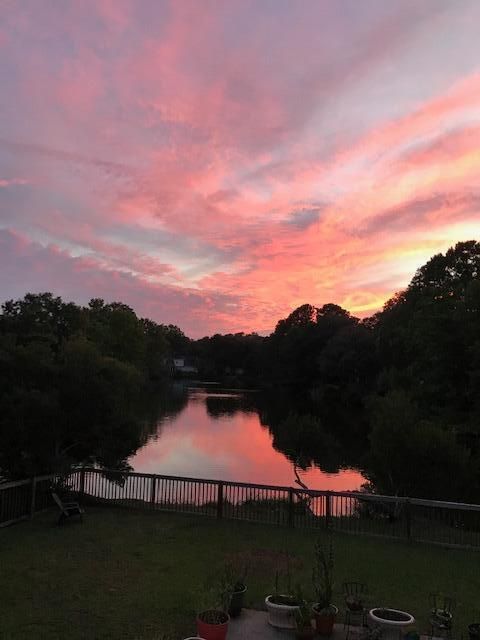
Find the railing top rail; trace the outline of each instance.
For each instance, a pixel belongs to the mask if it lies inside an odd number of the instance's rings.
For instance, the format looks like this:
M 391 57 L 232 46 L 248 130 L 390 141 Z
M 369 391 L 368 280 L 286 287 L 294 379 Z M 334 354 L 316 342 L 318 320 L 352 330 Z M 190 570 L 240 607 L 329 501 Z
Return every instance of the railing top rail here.
M 225 486 L 236 486 L 257 489 L 283 490 L 288 491 L 292 489 L 292 487 L 281 486 L 277 485 L 266 485 L 214 479 L 197 478 L 180 476 L 175 476 L 160 474 L 152 474 L 133 472 L 125 472 L 113 470 L 104 470 L 89 468 L 85 468 L 85 472 L 92 472 L 101 474 L 106 473 L 114 475 L 122 475 L 128 477 L 142 477 L 159 479 L 183 481 L 198 483 L 202 483 L 218 485 L 221 484 Z
M 0 484 L 0 491 L 17 487 L 28 485 L 32 482 L 31 481 L 30 478 L 26 480 L 11 481 L 5 482 Z
M 217 484 L 222 483 L 226 484 L 228 482 L 212 479 L 196 478 L 190 477 L 176 476 L 161 474 L 154 474 L 135 472 L 126 472 L 119 470 L 107 470 L 85 467 L 82 471 L 99 474 L 118 475 L 129 477 L 140 477 L 162 479 L 178 480 L 204 483 Z
M 331 495 L 349 497 L 365 501 L 398 503 L 403 504 L 409 504 L 417 506 L 422 506 L 436 508 L 441 508 L 474 511 L 480 511 L 480 505 L 469 503 L 465 503 L 442 501 L 417 498 L 411 498 L 400 496 L 389 496 L 378 494 L 371 494 L 360 492 L 338 492 L 332 491 Z
M 480 505 L 468 503 L 462 503 L 430 500 L 426 500 L 413 498 L 409 500 L 412 505 L 450 509 L 456 510 L 475 511 L 480 511 Z
M 383 502 L 402 503 L 408 502 L 409 498 L 398 496 L 384 496 L 386 495 L 368 493 L 360 491 L 324 491 L 320 493 L 328 494 L 339 497 L 345 497 L 359 500 Z
M 222 484 L 226 486 L 238 487 L 242 487 L 255 489 L 259 489 L 274 490 L 288 492 L 292 490 L 297 491 L 295 488 L 287 486 L 275 485 L 267 485 L 261 484 L 247 483 L 235 481 L 222 481 Z
M 98 474 L 121 475 L 128 477 L 140 477 L 184 481 L 198 483 L 203 483 L 228 486 L 242 487 L 256 489 L 278 490 L 287 492 L 292 491 L 299 493 L 301 492 L 313 495 L 337 494 L 337 492 L 322 490 L 305 489 L 298 487 L 275 485 L 260 484 L 243 482 L 226 480 L 211 479 L 185 476 L 175 476 L 163 474 L 154 474 L 135 472 L 126 472 L 119 470 L 105 470 L 94 468 L 85 467 L 83 470 L 86 472 L 92 472 Z M 345 491 L 342 495 L 348 495 Z
M 40 481 L 50 480 L 54 479 L 58 477 L 58 474 L 48 474 L 50 475 L 35 476 L 36 483 L 37 482 L 42 482 Z
M 100 474 L 106 473 L 114 475 L 123 475 L 127 477 L 141 477 L 184 481 L 200 483 L 219 484 L 226 486 L 234 486 L 257 489 L 279 490 L 301 492 L 313 494 L 323 495 L 334 492 L 323 490 L 306 490 L 299 487 L 260 484 L 243 482 L 226 480 L 211 479 L 183 476 L 175 476 L 163 474 L 153 474 L 134 472 L 125 472 L 118 470 L 107 470 L 85 467 L 84 472 L 92 472 Z
M 14 481 L 9 481 L 0 483 L 0 491 L 14 488 L 31 484 L 33 478 L 37 483 L 46 480 L 50 480 L 56 477 L 53 473 L 52 475 L 36 476 L 32 478 Z

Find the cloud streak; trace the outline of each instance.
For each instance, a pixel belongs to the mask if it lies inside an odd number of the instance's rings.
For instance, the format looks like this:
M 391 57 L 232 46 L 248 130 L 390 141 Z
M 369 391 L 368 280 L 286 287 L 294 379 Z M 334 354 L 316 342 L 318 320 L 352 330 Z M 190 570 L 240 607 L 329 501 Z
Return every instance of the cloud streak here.
M 135 175 L 134 169 L 121 163 L 108 161 L 92 157 L 88 157 L 81 154 L 48 147 L 42 145 L 9 140 L 0 138 L 0 146 L 6 150 L 15 153 L 35 154 L 45 158 L 54 160 L 60 163 L 70 163 L 91 166 L 98 168 L 112 175 L 123 177 Z

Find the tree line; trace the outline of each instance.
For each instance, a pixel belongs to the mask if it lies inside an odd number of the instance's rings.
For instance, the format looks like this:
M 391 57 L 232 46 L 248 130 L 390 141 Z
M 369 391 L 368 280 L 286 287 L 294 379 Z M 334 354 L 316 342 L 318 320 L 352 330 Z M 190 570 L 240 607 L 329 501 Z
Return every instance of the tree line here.
M 138 318 L 131 308 L 121 303 L 106 304 L 102 299 L 92 299 L 85 308 L 48 293 L 26 295 L 22 300 L 4 302 L 0 319 L 0 476 L 18 478 L 69 469 L 72 464 L 90 463 L 109 468 L 126 468 L 126 460 L 141 445 L 151 406 L 150 398 L 154 389 L 164 386 L 170 372 L 171 355 L 190 342 L 177 326 L 158 324 L 148 319 Z

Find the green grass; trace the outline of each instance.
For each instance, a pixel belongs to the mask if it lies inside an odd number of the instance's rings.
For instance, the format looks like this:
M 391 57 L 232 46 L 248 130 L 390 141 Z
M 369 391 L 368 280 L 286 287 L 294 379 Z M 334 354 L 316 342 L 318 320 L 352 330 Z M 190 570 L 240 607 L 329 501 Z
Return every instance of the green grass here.
M 50 512 L 39 516 L 33 521 L 0 530 L 0 638 L 7 640 L 42 639 L 76 640 L 94 638 L 152 640 L 162 638 L 163 632 L 179 638 L 193 633 L 195 603 L 203 585 L 221 571 L 225 558 L 237 555 L 253 558 L 248 584 L 248 605 L 261 609 L 265 595 L 272 592 L 276 566 L 286 548 L 294 556 L 295 574 L 309 594 L 313 543 L 317 533 L 198 517 L 90 507 L 83 524 L 69 523 L 63 527 L 55 526 L 56 513 Z M 336 602 L 342 608 L 341 584 L 346 580 L 362 580 L 370 586 L 372 605 L 383 605 L 408 610 L 417 617 L 419 631 L 427 630 L 428 593 L 439 590 L 457 599 L 457 636 L 466 635 L 466 625 L 480 615 L 480 553 L 356 536 L 334 534 Z

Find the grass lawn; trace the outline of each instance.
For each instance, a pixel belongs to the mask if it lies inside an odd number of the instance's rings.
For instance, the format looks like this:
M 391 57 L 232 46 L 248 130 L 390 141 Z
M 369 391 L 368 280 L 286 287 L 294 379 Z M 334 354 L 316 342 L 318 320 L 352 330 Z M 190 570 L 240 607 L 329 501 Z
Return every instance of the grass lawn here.
M 173 638 L 181 638 L 193 633 L 195 604 L 204 584 L 220 572 L 226 557 L 236 554 L 253 558 L 248 580 L 247 605 L 261 609 L 264 596 L 272 592 L 276 565 L 286 548 L 294 557 L 295 580 L 301 580 L 308 595 L 310 591 L 311 560 L 316 533 L 187 516 L 90 507 L 83 524 L 68 523 L 63 527 L 54 526 L 57 515 L 53 511 L 39 516 L 33 521 L 0 530 L 0 638 L 7 640 L 51 640 L 118 639 L 157 640 L 171 632 Z M 342 608 L 341 584 L 346 580 L 362 580 L 370 586 L 372 605 L 383 605 L 407 610 L 416 616 L 420 632 L 427 629 L 428 593 L 440 591 L 457 599 L 455 637 L 467 636 L 466 624 L 480 618 L 480 552 L 444 549 L 439 547 L 388 541 L 381 539 L 334 534 L 335 556 L 336 602 Z

